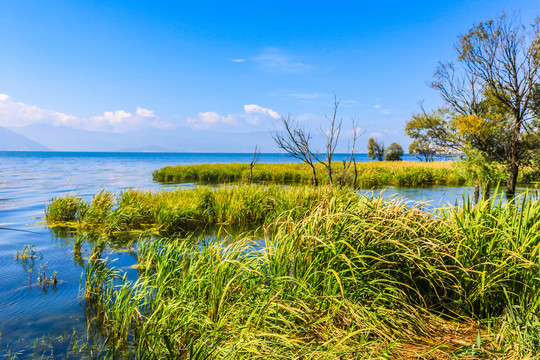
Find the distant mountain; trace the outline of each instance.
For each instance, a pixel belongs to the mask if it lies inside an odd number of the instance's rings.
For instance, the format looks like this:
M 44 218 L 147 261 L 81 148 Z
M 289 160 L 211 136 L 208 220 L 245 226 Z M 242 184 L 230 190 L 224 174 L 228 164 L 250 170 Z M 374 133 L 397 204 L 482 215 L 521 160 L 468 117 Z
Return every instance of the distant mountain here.
M 122 151 L 131 152 L 253 152 L 256 144 L 264 152 L 274 152 L 278 151 L 269 132 L 265 131 L 244 133 L 232 132 L 222 132 L 206 130 L 197 130 L 182 128 L 164 130 L 156 129 L 150 129 L 121 133 L 90 131 L 62 126 L 55 126 L 39 124 L 20 127 L 11 127 L 10 130 L 41 144 L 54 151 L 106 151 L 117 152 Z
M 55 151 L 114 151 L 127 144 L 116 144 L 117 140 L 119 134 L 107 132 L 102 132 L 88 131 L 62 126 L 55 126 L 39 124 L 20 127 L 12 127 L 9 129 L 26 137 L 42 144 Z
M 12 131 L 5 128 L 0 127 L 0 151 L 45 151 L 50 149 L 45 146 L 24 136 Z

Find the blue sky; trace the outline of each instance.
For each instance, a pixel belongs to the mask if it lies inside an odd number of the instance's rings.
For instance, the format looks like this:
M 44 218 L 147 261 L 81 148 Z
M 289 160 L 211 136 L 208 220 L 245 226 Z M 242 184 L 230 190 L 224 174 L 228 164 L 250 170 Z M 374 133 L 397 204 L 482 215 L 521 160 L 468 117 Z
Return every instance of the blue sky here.
M 404 123 L 418 107 L 418 102 L 424 99 L 427 109 L 443 105 L 436 92 L 427 86 L 439 61 L 455 61 L 454 46 L 458 37 L 476 23 L 500 15 L 503 11 L 516 15 L 526 24 L 540 14 L 540 1 L 439 1 L 333 2 L 273 1 L 269 2 L 97 1 L 39 1 L 3 1 L 0 6 L 0 95 L 0 126 L 15 129 L 34 124 L 71 127 L 88 131 L 114 132 L 120 134 L 145 131 L 159 143 L 161 133 L 180 133 L 197 139 L 208 132 L 244 134 L 245 146 L 254 147 L 252 133 L 269 131 L 279 128 L 279 116 L 289 113 L 316 134 L 332 110 L 334 92 L 341 101 L 339 114 L 348 128 L 352 115 L 365 133 L 359 146 L 365 146 L 370 135 L 377 136 L 387 144 L 396 140 L 406 147 L 410 141 L 403 134 Z M 223 145 L 222 151 L 237 151 L 234 146 Z M 276 151 L 268 142 L 262 151 Z

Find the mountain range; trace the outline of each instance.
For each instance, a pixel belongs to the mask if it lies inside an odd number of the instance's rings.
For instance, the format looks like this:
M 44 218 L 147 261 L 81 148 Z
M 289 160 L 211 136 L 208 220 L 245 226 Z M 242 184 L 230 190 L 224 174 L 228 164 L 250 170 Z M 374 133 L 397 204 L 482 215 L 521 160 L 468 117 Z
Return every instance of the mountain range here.
M 227 133 L 207 130 L 197 130 L 182 128 L 171 130 L 147 129 L 136 131 L 119 133 L 109 132 L 90 131 L 62 126 L 55 126 L 39 124 L 19 127 L 0 128 L 0 150 L 7 151 L 47 151 L 107 151 L 114 152 L 118 151 L 135 152 L 252 152 L 257 144 L 263 152 L 276 152 L 276 148 L 273 139 L 268 131 L 262 131 L 246 133 L 239 133 L 231 132 Z

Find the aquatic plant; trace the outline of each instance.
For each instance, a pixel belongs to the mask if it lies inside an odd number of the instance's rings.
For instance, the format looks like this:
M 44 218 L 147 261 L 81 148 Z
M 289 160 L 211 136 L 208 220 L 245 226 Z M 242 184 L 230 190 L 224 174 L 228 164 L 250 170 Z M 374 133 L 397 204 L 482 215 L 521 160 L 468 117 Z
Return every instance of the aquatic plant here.
M 337 358 L 410 357 L 421 352 L 436 358 L 449 358 L 465 355 L 505 358 L 535 356 L 540 350 L 538 335 L 540 301 L 538 295 L 540 203 L 527 198 L 518 204 L 492 201 L 425 211 L 424 204 L 364 197 L 350 191 L 315 193 L 302 190 L 315 198 L 308 211 L 294 211 L 303 206 L 290 195 L 283 198 L 289 201 L 272 220 L 271 231 L 261 241 L 243 237 L 199 243 L 183 237 L 141 240 L 138 247 L 139 279 L 128 281 L 113 269 L 104 269 L 105 262 L 95 261 L 87 279 L 88 294 L 98 294 L 103 324 L 113 342 L 132 342 L 134 352 L 143 357 L 151 353 L 157 358 L 183 358 L 200 351 L 214 358 Z M 244 200 L 235 197 L 232 212 L 244 212 Z M 212 193 L 217 204 L 221 196 L 228 199 L 226 191 Z M 258 213 L 263 213 L 269 205 L 263 203 Z M 248 199 L 257 200 L 256 193 Z
M 47 221 L 52 222 L 76 221 L 85 213 L 86 207 L 83 202 L 81 198 L 73 195 L 69 195 L 59 198 L 55 198 L 46 206 L 45 211 L 45 216 Z
M 230 187 L 224 186 L 217 188 L 198 188 L 163 191 L 156 193 L 139 191 L 130 189 L 120 193 L 116 199 L 112 193 L 102 192 L 94 197 L 90 204 L 86 204 L 80 199 L 76 202 L 85 210 L 79 218 L 71 218 L 66 221 L 78 221 L 73 225 L 85 231 L 92 237 L 97 238 L 101 235 L 105 235 L 109 238 L 116 238 L 138 231 L 160 232 L 165 233 L 184 232 L 203 228 L 213 225 L 250 225 L 257 226 L 269 223 L 284 211 L 292 211 L 298 216 L 308 211 L 323 197 L 338 194 L 342 189 L 323 187 L 316 189 L 309 187 L 298 187 L 285 190 L 278 186 L 234 186 Z M 61 208 L 67 203 L 61 198 L 54 198 L 47 207 Z M 51 226 L 62 226 L 64 223 L 52 222 Z
M 19 259 L 23 261 L 32 260 L 37 256 L 38 256 L 38 254 L 35 250 L 35 246 L 32 244 L 27 244 L 22 247 L 21 251 L 17 250 L 15 255 L 15 259 L 18 261 Z

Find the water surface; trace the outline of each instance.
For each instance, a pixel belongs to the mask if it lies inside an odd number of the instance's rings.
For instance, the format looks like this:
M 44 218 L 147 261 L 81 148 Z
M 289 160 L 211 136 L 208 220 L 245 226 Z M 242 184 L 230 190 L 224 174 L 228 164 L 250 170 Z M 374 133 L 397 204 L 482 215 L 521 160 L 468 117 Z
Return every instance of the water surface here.
M 131 187 L 143 190 L 158 190 L 166 188 L 189 187 L 194 184 L 165 185 L 152 181 L 152 172 L 162 166 L 181 164 L 247 162 L 251 160 L 253 154 L 193 154 L 171 153 L 72 153 L 50 152 L 0 152 L 0 227 L 16 230 L 0 230 L 0 325 L 0 355 L 19 353 L 19 358 L 30 358 L 37 348 L 49 355 L 52 350 L 54 358 L 65 358 L 69 338 L 75 333 L 80 338 L 86 335 L 86 316 L 83 303 L 79 297 L 79 286 L 84 267 L 80 260 L 74 257 L 72 240 L 68 235 L 57 236 L 43 224 L 44 207 L 51 198 L 74 194 L 90 199 L 92 195 L 104 189 L 115 192 Z M 411 200 L 430 201 L 436 206 L 455 202 L 472 193 L 472 189 L 467 187 L 436 186 L 416 188 L 391 186 L 384 189 L 373 189 L 375 196 L 382 192 L 385 197 L 399 195 Z M 44 270 L 49 277 L 55 270 L 60 281 L 56 288 L 45 289 L 37 285 L 37 275 Z M 15 259 L 16 252 L 31 243 L 38 254 L 33 260 L 24 261 Z M 118 259 L 115 265 L 127 269 L 134 261 L 134 253 L 123 252 L 115 254 Z M 260 162 L 284 162 L 293 160 L 277 154 L 261 154 Z M 367 162 L 367 157 L 363 155 L 358 158 Z

